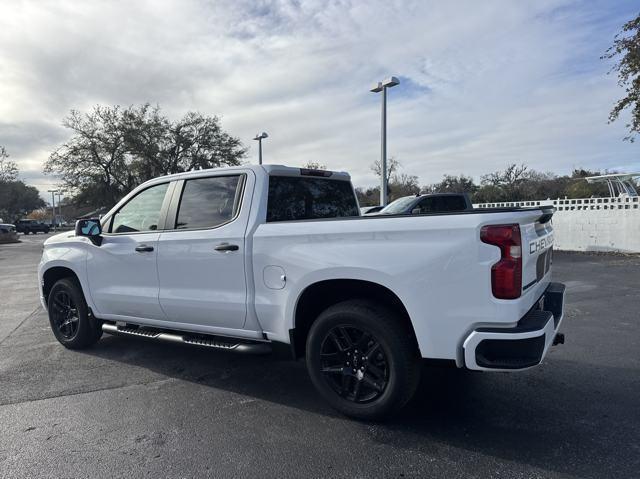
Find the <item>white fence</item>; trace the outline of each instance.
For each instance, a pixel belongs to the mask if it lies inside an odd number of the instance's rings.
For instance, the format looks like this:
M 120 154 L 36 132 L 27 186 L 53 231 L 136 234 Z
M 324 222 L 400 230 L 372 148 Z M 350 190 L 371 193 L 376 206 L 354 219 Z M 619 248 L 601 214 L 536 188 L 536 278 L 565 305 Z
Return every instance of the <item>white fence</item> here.
M 551 206 L 555 206 L 556 211 L 553 217 L 554 233 L 554 248 L 559 250 L 578 251 L 608 251 L 640 253 L 640 199 L 636 197 L 617 197 L 609 198 L 565 199 L 476 204 L 475 208 Z

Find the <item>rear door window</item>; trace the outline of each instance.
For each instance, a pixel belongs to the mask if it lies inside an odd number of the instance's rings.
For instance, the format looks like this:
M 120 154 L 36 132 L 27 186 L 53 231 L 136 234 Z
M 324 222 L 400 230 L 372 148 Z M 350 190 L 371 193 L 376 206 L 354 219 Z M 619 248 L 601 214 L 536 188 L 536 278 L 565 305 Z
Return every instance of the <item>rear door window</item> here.
M 239 209 L 241 188 L 241 174 L 232 176 L 225 176 L 201 178 L 186 180 L 177 214 L 176 229 L 211 228 L 227 223 L 235 217 Z
M 267 212 L 267 221 L 270 222 L 355 216 L 359 216 L 358 205 L 350 182 L 323 178 L 303 177 L 271 176 L 269 180 L 269 186 Z

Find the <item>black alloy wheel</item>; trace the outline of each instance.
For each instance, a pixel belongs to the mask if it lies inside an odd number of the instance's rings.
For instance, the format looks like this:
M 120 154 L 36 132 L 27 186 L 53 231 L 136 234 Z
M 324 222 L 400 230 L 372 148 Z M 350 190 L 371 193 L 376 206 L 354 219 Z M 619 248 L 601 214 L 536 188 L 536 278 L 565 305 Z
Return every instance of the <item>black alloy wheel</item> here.
M 48 294 L 47 303 L 50 324 L 55 337 L 61 344 L 70 349 L 83 349 L 96 343 L 102 335 L 102 322 L 91 314 L 84 297 L 82 289 L 77 279 L 67 277 L 58 280 L 51 288 Z
M 335 409 L 354 418 L 370 420 L 381 419 L 399 410 L 413 395 L 419 382 L 420 370 L 420 355 L 412 328 L 398 311 L 393 311 L 386 306 L 367 299 L 353 299 L 334 304 L 323 311 L 311 325 L 306 342 L 306 363 L 311 380 L 318 391 Z
M 61 337 L 67 340 L 73 339 L 78 332 L 79 318 L 78 309 L 73 299 L 67 290 L 58 289 L 52 299 L 52 309 L 50 313 L 52 326 L 56 328 Z
M 389 377 L 388 359 L 378 340 L 371 332 L 361 328 L 351 326 L 341 325 L 332 329 L 326 334 L 321 347 L 321 371 L 331 388 L 343 398 L 356 403 L 367 403 L 375 400 L 383 394 L 387 385 Z

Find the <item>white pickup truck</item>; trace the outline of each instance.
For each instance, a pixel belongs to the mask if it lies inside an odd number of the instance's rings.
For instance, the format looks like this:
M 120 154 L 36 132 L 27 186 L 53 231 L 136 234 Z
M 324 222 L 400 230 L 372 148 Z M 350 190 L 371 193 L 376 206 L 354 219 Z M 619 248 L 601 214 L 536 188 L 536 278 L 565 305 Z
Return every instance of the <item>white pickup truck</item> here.
M 473 370 L 523 370 L 541 363 L 549 347 L 564 338 L 557 332 L 563 317 L 564 285 L 551 282 L 552 208 L 502 209 L 394 216 L 361 216 L 348 173 L 269 165 L 196 171 L 153 179 L 136 188 L 100 220 L 80 220 L 74 233 L 59 234 L 46 240 L 39 270 L 41 302 L 48 312 L 53 333 L 61 344 L 75 350 L 93 345 L 104 332 L 246 352 L 287 349 L 294 358 L 304 357 L 313 383 L 330 405 L 350 416 L 375 419 L 399 409 L 410 399 L 418 383 L 422 358 L 442 360 Z

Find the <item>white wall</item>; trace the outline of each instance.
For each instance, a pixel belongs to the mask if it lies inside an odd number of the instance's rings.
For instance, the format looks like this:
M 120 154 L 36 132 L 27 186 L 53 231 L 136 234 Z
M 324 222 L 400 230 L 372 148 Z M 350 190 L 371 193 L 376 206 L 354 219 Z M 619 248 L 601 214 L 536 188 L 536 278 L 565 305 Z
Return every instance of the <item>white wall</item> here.
M 559 250 L 578 251 L 607 251 L 640 253 L 640 202 L 638 197 L 613 198 L 563 199 L 501 203 L 490 203 L 473 205 L 478 208 L 514 206 L 521 206 L 525 207 L 547 205 L 555 205 L 556 211 L 553 217 L 554 235 L 554 248 Z

